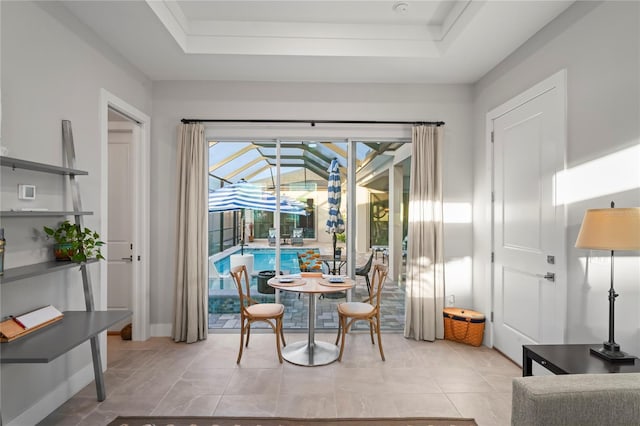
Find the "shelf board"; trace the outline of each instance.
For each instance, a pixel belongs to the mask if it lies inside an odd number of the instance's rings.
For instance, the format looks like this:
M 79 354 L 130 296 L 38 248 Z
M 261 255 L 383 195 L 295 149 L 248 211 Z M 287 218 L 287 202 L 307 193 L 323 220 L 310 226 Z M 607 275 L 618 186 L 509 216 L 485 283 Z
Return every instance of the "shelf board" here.
M 75 267 L 80 267 L 80 264 L 72 261 L 54 261 L 56 260 L 18 267 L 6 269 L 0 279 L 0 283 L 4 284 L 7 283 L 19 280 L 33 277 L 49 273 L 63 270 Z M 94 259 L 88 259 L 86 263 L 88 264 L 97 262 L 97 259 L 93 258 Z
M 6 167 L 10 167 L 15 169 L 19 169 L 63 175 L 88 175 L 88 172 L 80 170 L 64 167 L 35 162 L 8 157 L 0 156 L 0 165 Z
M 0 211 L 0 217 L 55 217 L 64 216 L 87 215 L 93 215 L 93 212 L 89 211 L 24 211 L 15 211 L 11 210 L 9 211 Z
M 115 324 L 131 316 L 132 311 L 96 311 L 92 312 L 80 311 L 65 311 L 63 319 L 23 337 L 10 342 L 0 344 L 0 363 L 6 364 L 11 363 L 48 363 Z

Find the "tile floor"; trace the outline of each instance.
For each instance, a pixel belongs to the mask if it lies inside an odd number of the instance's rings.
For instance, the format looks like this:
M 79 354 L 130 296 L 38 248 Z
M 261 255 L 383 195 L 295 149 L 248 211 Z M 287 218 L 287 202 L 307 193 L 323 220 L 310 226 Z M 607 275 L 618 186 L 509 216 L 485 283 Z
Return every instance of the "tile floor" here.
M 94 383 L 90 384 L 41 422 L 42 426 L 63 425 L 103 426 L 119 415 L 184 415 L 330 417 L 422 416 L 472 417 L 480 425 L 509 425 L 511 404 L 511 379 L 521 375 L 521 369 L 496 351 L 485 347 L 478 348 L 446 341 L 422 342 L 406 339 L 400 333 L 385 333 L 382 338 L 387 362 L 381 361 L 377 347 L 371 344 L 368 333 L 355 332 L 348 335 L 343 361 L 324 366 L 310 368 L 278 363 L 272 333 L 263 333 L 256 330 L 239 366 L 235 363 L 239 341 L 237 332 L 210 334 L 208 340 L 188 345 L 174 343 L 168 338 L 153 338 L 145 342 L 122 341 L 118 336 L 108 336 L 108 368 L 105 374 L 107 399 L 101 403 L 96 402 Z M 306 333 L 286 333 L 287 342 L 305 340 Z M 333 341 L 333 334 L 315 334 L 318 340 Z

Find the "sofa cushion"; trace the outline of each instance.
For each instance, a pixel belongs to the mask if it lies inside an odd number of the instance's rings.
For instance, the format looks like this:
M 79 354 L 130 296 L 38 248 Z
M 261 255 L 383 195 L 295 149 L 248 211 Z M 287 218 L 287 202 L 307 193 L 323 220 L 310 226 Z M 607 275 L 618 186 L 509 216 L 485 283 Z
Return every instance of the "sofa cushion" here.
M 619 373 L 615 374 L 592 374 L 545 376 L 514 378 L 513 383 L 512 406 L 512 425 L 543 425 L 547 426 L 560 425 L 640 425 L 640 373 Z

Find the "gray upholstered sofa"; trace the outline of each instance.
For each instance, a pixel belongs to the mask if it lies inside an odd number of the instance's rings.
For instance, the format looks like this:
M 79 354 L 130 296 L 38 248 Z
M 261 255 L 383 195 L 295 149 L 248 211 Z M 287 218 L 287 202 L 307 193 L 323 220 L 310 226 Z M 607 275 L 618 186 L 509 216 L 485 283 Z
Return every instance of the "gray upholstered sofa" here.
M 621 426 L 640 425 L 640 373 L 618 373 L 614 374 L 589 374 L 525 377 L 513 379 L 512 410 L 512 426 L 530 425 L 544 426 L 563 425 L 586 425 Z

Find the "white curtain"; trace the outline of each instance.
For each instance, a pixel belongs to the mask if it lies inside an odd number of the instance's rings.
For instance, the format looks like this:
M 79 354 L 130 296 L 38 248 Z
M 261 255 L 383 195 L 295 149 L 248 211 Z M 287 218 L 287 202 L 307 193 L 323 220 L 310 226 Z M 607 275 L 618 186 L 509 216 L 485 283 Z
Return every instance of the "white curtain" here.
M 173 331 L 173 338 L 177 343 L 182 341 L 190 343 L 206 339 L 208 330 L 207 293 L 207 264 L 208 260 L 207 245 L 207 151 L 204 136 L 204 125 L 197 124 L 179 124 L 178 131 L 177 173 L 178 184 L 177 213 L 176 265 L 175 300 Z
M 442 203 L 441 151 L 442 128 L 435 126 L 415 126 L 412 131 L 412 151 L 409 199 L 408 232 L 407 275 L 405 306 L 405 326 L 404 335 L 418 340 L 433 341 L 444 336 L 443 320 L 444 296 L 444 277 Z

